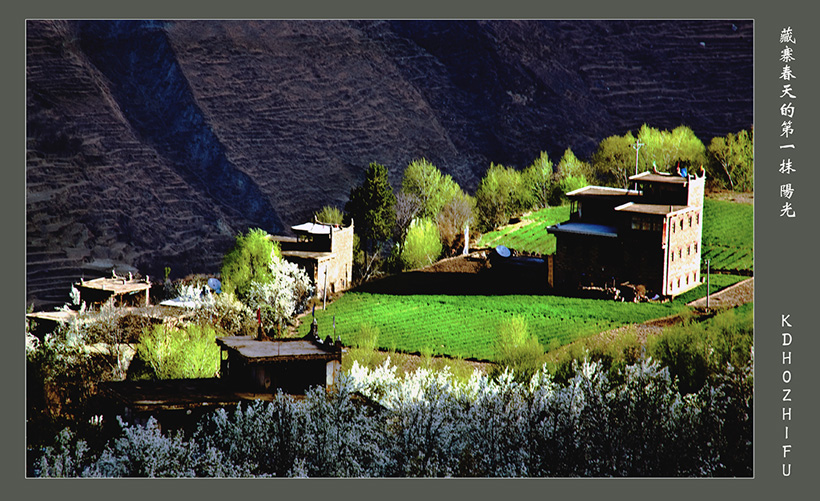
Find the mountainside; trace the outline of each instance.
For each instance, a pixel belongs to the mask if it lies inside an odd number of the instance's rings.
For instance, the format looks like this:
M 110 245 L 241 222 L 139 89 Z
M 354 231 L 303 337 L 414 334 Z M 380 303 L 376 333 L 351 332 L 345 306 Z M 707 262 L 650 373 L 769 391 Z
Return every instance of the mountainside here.
M 524 168 L 544 150 L 556 161 L 567 147 L 586 158 L 604 137 L 636 130 L 644 123 L 663 129 L 688 124 L 703 141 L 752 125 L 753 26 L 751 21 L 182 21 L 167 22 L 31 21 L 27 22 L 27 300 L 41 306 L 65 302 L 71 281 L 117 271 L 137 271 L 160 279 L 167 265 L 175 277 L 193 272 L 215 273 L 235 234 L 252 226 L 283 233 L 324 205 L 344 206 L 351 188 L 361 182 L 370 161 L 387 165 L 393 186 L 398 188 L 405 165 L 424 156 L 472 193 L 491 162 Z

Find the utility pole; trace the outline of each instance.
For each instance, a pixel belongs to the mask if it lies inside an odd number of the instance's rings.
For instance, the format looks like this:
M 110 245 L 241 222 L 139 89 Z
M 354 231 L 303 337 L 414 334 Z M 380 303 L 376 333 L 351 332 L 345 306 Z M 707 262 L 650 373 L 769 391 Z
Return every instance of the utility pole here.
M 639 149 L 646 144 L 643 143 L 639 141 L 641 140 L 636 140 L 636 143 L 630 146 L 636 151 L 636 155 L 635 174 L 636 176 L 638 173 Z M 637 190 L 637 181 L 635 184 L 635 190 Z
M 707 259 L 707 286 L 706 303 L 706 307 L 707 313 L 709 310 L 709 303 L 710 281 L 710 259 Z

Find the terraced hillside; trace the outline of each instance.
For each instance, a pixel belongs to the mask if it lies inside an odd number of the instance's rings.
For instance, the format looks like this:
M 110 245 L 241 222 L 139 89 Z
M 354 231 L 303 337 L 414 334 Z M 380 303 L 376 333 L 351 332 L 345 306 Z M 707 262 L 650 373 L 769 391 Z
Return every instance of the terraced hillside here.
M 404 167 L 412 160 L 424 156 L 471 193 L 491 162 L 524 167 L 545 150 L 555 159 L 568 147 L 585 157 L 602 138 L 647 124 L 663 129 L 686 123 L 704 140 L 748 127 L 752 121 L 752 22 L 733 21 L 438 22 L 382 21 L 259 21 L 91 22 L 38 20 L 27 22 L 27 300 L 45 306 L 65 301 L 70 282 L 117 268 L 160 277 L 167 265 L 175 277 L 192 272 L 215 273 L 232 236 L 250 226 L 283 232 L 325 204 L 342 206 L 371 161 L 388 165 L 392 184 L 397 188 Z

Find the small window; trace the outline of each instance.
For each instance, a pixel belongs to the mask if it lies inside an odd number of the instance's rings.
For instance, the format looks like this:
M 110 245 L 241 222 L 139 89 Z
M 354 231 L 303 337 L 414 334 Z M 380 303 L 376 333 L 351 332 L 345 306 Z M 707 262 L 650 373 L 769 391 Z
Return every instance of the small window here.
M 692 225 L 692 219 L 691 214 L 688 218 L 688 226 L 691 227 Z
M 696 243 L 694 243 L 694 251 L 697 252 L 698 244 Z
M 680 228 L 682 231 L 683 227 L 683 219 L 681 219 L 680 222 Z
M 674 250 L 671 254 L 671 261 L 674 262 L 675 256 Z
M 687 254 L 688 256 L 691 255 L 691 246 L 688 246 L 687 249 Z
M 699 224 L 699 213 L 696 213 L 696 224 Z
M 678 278 L 677 281 L 677 287 L 680 288 L 680 278 Z
M 682 248 L 678 250 L 679 254 L 679 258 L 682 258 Z

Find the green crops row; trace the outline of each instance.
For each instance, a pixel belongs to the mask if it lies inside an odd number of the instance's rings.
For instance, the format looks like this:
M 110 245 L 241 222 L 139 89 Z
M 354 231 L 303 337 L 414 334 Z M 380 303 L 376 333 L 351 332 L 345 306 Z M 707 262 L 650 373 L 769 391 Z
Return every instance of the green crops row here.
M 326 310 L 315 310 L 321 337 L 338 335 L 346 346 L 355 346 L 360 339 L 363 326 L 373 326 L 379 330 L 377 345 L 380 349 L 494 361 L 496 337 L 500 323 L 516 316 L 525 319 L 530 333 L 535 334 L 542 346 L 554 348 L 594 334 L 628 324 L 638 323 L 679 313 L 685 309 L 685 303 L 706 295 L 706 286 L 702 285 L 669 303 L 622 303 L 613 301 L 537 295 L 513 295 L 495 296 L 395 295 L 348 292 L 328 306 Z M 713 293 L 746 278 L 727 275 L 714 275 L 709 282 Z M 299 327 L 299 335 L 305 335 L 309 328 L 310 316 Z M 333 330 L 334 317 L 336 325 L 335 334 Z
M 332 333 L 333 317 L 336 322 L 335 334 L 341 338 L 345 345 L 352 346 L 357 343 L 363 325 L 372 325 L 379 329 L 378 348 L 406 352 L 429 352 L 435 355 L 491 360 L 495 359 L 494 347 L 500 323 L 515 316 L 525 319 L 531 333 L 535 334 L 543 346 L 559 346 L 590 335 L 626 324 L 666 316 L 680 311 L 683 307 L 680 303 L 654 304 L 617 303 L 612 301 L 569 298 L 554 296 L 399 296 L 351 292 L 346 294 L 329 306 L 326 311 L 316 310 L 321 337 Z M 305 334 L 309 326 L 309 321 L 300 326 L 300 334 Z

